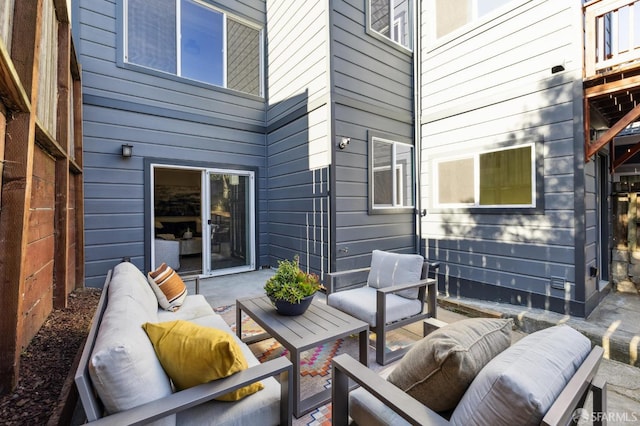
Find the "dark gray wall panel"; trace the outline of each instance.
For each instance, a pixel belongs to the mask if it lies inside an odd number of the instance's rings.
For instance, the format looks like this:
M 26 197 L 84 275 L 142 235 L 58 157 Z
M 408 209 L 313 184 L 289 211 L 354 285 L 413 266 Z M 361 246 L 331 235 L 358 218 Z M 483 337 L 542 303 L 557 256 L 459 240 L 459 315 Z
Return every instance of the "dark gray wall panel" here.
M 108 229 L 94 230 L 86 233 L 85 238 L 85 244 L 91 245 L 98 244 L 127 243 L 135 243 L 144 240 L 144 233 L 142 228 L 125 228 L 121 229 L 113 228 Z
M 404 111 L 412 118 L 413 104 L 412 55 L 404 50 L 394 48 L 365 32 L 365 1 L 341 1 L 332 3 L 331 51 L 333 55 L 332 87 L 336 95 L 363 102 L 370 105 L 397 112 Z
M 137 228 L 142 229 L 144 224 L 144 215 L 141 213 L 121 213 L 117 215 L 111 214 L 93 213 L 85 216 L 85 229 L 93 230 L 98 229 L 133 228 Z
M 329 262 L 329 198 L 328 194 L 329 180 L 329 170 L 327 166 L 316 169 L 310 168 L 312 160 L 310 152 L 314 137 L 326 142 L 328 138 L 327 130 L 328 108 L 324 106 L 307 114 L 305 109 L 294 111 L 279 122 L 282 126 L 273 128 L 267 135 L 267 190 L 269 221 L 269 261 L 272 266 L 277 266 L 278 260 L 290 259 L 299 254 L 301 266 L 309 268 L 321 276 L 328 271 Z M 313 136 L 317 125 L 324 130 Z
M 397 121 L 360 108 L 362 104 L 355 102 L 356 108 L 348 100 L 344 103 L 336 102 L 335 107 L 336 137 L 348 137 L 352 140 L 344 150 L 335 150 L 335 187 L 334 191 L 335 217 L 336 271 L 354 265 L 367 266 L 372 249 L 378 248 L 399 252 L 415 253 L 416 232 L 413 213 L 370 215 L 368 211 L 368 131 L 382 131 L 399 138 L 412 140 L 412 124 Z

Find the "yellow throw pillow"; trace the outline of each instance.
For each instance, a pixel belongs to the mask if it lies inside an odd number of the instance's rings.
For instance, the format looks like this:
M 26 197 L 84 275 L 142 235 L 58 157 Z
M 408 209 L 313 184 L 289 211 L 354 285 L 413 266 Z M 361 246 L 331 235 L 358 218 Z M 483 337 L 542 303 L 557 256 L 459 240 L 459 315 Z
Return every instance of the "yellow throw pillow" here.
M 180 276 L 170 267 L 166 263 L 162 263 L 155 271 L 150 271 L 147 276 L 148 281 L 157 297 L 159 305 L 165 310 L 174 311 L 178 309 L 183 304 L 187 294 L 187 288 Z
M 229 376 L 248 367 L 247 362 L 239 345 L 229 333 L 210 327 L 201 326 L 184 320 L 178 320 L 160 323 L 144 323 L 143 327 L 151 341 L 162 366 L 178 390 L 184 389 L 214 380 Z M 237 401 L 264 388 L 260 381 L 231 392 L 215 399 L 223 401 Z

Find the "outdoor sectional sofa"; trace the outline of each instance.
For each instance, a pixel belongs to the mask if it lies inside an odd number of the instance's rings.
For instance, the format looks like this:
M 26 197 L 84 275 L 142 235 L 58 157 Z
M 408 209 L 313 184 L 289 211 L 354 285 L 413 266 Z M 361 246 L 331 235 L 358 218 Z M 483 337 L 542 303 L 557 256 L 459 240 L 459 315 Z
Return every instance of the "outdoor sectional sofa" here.
M 215 313 L 202 295 L 187 295 L 178 311 L 171 311 L 160 308 L 158 299 L 145 276 L 130 262 L 122 262 L 108 274 L 94 320 L 77 369 L 75 380 L 81 402 L 89 422 L 97 424 L 131 424 L 151 422 L 164 425 L 259 425 L 292 424 L 291 363 L 285 356 L 260 364 L 246 344 L 240 341 L 221 317 Z M 152 343 L 143 328 L 143 324 L 166 325 L 178 320 L 224 331 L 236 341 L 249 367 L 226 377 L 175 392 L 176 385 L 165 372 Z M 259 381 L 264 388 L 235 402 L 212 400 Z

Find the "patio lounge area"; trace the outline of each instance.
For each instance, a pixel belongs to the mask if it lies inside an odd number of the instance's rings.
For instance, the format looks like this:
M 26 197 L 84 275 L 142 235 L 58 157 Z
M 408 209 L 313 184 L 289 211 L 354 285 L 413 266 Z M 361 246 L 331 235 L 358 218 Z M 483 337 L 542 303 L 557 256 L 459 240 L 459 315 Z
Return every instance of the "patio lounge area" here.
M 455 300 L 439 297 L 439 305 L 438 318 L 447 323 L 453 323 L 471 317 L 483 317 L 487 318 L 508 317 L 517 318 L 518 327 L 511 336 L 514 343 L 528 335 L 521 328 L 528 328 L 529 333 L 534 332 L 532 322 L 537 330 L 544 329 L 563 322 L 562 318 L 552 318 L 549 313 L 533 309 L 515 314 L 509 305 L 493 304 L 462 300 Z M 603 359 L 597 374 L 598 380 L 607 380 L 607 406 L 609 415 L 616 415 L 620 419 L 630 419 L 640 411 L 640 401 L 636 398 L 637 381 L 640 377 L 640 369 L 619 362 Z M 198 290 L 212 307 L 233 305 L 238 297 L 262 297 L 264 283 L 274 272 L 269 269 L 199 281 Z M 585 330 L 589 330 L 589 336 L 599 345 L 603 345 L 608 350 L 618 344 L 616 333 L 611 331 L 610 317 L 599 314 L 596 321 L 580 320 L 571 323 L 572 327 L 586 334 Z M 292 417 L 293 425 L 303 425 L 326 418 L 329 414 L 326 407 L 323 406 L 299 418 Z M 386 375 L 397 366 L 397 362 L 386 368 L 375 367 L 374 347 L 370 346 L 370 361 L 378 373 Z M 620 297 L 625 297 L 633 303 L 638 294 L 612 294 L 612 303 L 617 303 Z M 616 316 L 616 320 L 623 324 L 634 320 L 633 314 L 626 316 Z M 187 281 L 189 294 L 196 293 L 195 281 Z M 324 295 L 318 293 L 317 302 L 325 303 Z M 74 424 L 82 423 L 76 419 Z M 611 421 L 607 424 L 618 424 Z M 547 318 L 542 321 L 541 316 Z
M 398 415 L 415 423 L 444 422 L 461 422 L 456 403 L 437 409 L 410 393 L 412 382 L 401 397 L 377 379 L 395 381 L 414 359 L 410 348 L 422 348 L 458 326 L 469 337 L 468 319 L 490 319 L 491 332 L 510 332 L 470 376 L 474 379 L 504 353 L 512 353 L 552 329 L 567 331 L 527 365 L 542 370 L 551 355 L 576 348 L 579 356 L 568 356 L 576 377 L 563 377 L 552 411 L 568 417 L 582 390 L 594 390 L 585 407 L 610 425 L 640 422 L 640 12 L 640 0 L 559 1 L 555 0 L 307 0 L 3 0 L 0 4 L 0 243 L 0 390 L 5 414 L 29 404 L 54 405 L 55 396 L 37 400 L 48 372 L 21 365 L 34 341 L 51 354 L 68 343 L 60 332 L 44 343 L 37 338 L 54 314 L 65 310 L 77 291 L 105 288 L 76 378 L 64 382 L 59 424 L 143 422 L 171 414 L 160 422 L 193 424 L 274 423 L 313 425 L 332 421 L 328 389 L 333 390 L 337 424 L 360 415 L 360 423 L 395 423 Z M 207 327 L 243 357 L 228 357 L 241 365 L 194 382 L 178 377 L 194 359 L 173 366 L 172 356 L 158 350 L 174 320 L 186 339 Z M 262 289 L 281 259 L 301 258 L 301 268 L 321 276 L 328 290 L 317 294 L 305 320 L 277 318 Z M 439 268 L 428 278 L 421 262 L 420 286 L 411 283 L 397 292 L 367 283 L 365 291 L 340 299 L 331 278 L 372 266 L 376 251 L 428 259 Z M 158 289 L 167 263 L 183 278 L 187 288 L 169 297 Z M 348 407 L 348 375 L 361 379 L 371 395 L 351 392 L 355 402 Z M 126 340 L 140 357 L 123 360 L 119 339 Z M 21 373 L 33 381 L 32 395 L 25 399 Z M 74 401 L 74 390 L 79 389 L 85 404 Z M 509 406 L 497 410 L 510 417 Z M 95 348 L 99 359 L 89 362 Z

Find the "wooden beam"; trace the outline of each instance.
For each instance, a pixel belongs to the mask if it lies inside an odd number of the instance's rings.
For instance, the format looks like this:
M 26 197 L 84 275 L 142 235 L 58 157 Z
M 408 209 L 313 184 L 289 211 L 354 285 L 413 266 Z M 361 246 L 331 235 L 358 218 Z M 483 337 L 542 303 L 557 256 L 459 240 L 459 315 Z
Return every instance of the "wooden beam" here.
M 70 12 L 68 9 L 66 0 L 53 0 L 56 16 L 59 22 L 67 24 L 70 22 Z
M 32 184 L 35 141 L 36 104 L 38 90 L 42 0 L 21 0 L 14 5 L 14 22 L 21 24 L 13 26 L 12 44 L 13 59 L 16 72 L 28 94 L 31 111 L 15 113 L 7 124 L 7 137 L 5 145 L 5 164 L 1 189 L 2 211 L 0 218 L 0 244 L 4 250 L 4 255 L 0 264 L 0 287 L 4 291 L 0 301 L 0 388 L 0 394 L 13 389 L 17 383 L 21 350 L 20 343 L 22 336 L 22 296 L 26 279 L 26 253 Z
M 29 103 L 29 99 L 23 87 L 17 72 L 12 62 L 9 54 L 5 48 L 4 44 L 0 43 L 0 96 L 5 106 L 12 110 L 23 112 L 29 111 L 30 107 Z
M 4 164 L 5 140 L 6 136 L 6 132 L 7 116 L 8 112 L 4 104 L 0 103 L 0 187 L 1 189 Z M 2 205 L 1 192 L 0 190 L 0 210 Z
M 631 123 L 637 120 L 640 116 L 640 104 L 630 111 L 621 119 L 617 122 L 592 144 L 590 144 L 585 147 L 586 157 L 586 162 L 603 147 L 613 140 L 613 138 Z M 584 139 L 586 144 L 588 139 Z
M 71 38 L 69 24 L 61 21 L 58 25 L 58 56 L 57 73 L 58 77 L 57 86 L 58 97 L 56 131 L 56 140 L 66 155 L 56 160 L 55 175 L 55 228 L 56 232 L 54 258 L 53 306 L 58 309 L 67 307 L 68 297 L 69 274 L 68 267 L 70 254 L 68 245 L 69 225 L 68 207 L 69 199 L 69 176 L 70 172 L 68 155 L 70 146 L 69 136 L 70 112 L 70 87 L 72 83 L 70 73 L 70 53 L 71 49 L 70 42 Z
M 585 163 L 588 163 L 590 157 L 588 154 L 588 149 L 591 144 L 590 127 L 591 129 L 591 118 L 590 105 L 587 99 L 583 97 L 583 111 L 584 115 L 583 126 L 585 141 L 584 149 Z
M 74 142 L 73 146 L 74 154 L 72 164 L 76 165 L 79 173 L 73 176 L 75 183 L 74 187 L 75 205 L 74 215 L 75 237 L 75 280 L 76 288 L 80 288 L 84 286 L 85 271 L 84 264 L 84 189 L 82 172 L 83 164 L 83 129 L 82 122 L 83 118 L 82 99 L 82 85 L 79 76 L 73 80 L 73 96 L 72 100 L 73 106 L 73 134 Z
M 637 143 L 633 145 L 619 158 L 614 159 L 612 166 L 613 170 L 611 171 L 615 171 L 616 168 L 623 164 L 636 154 L 636 153 L 640 151 L 640 142 Z
M 588 99 L 630 89 L 636 89 L 640 84 L 640 76 L 629 77 L 608 83 L 605 83 L 584 89 L 584 93 L 586 98 Z
M 3 296 L 0 300 L 1 313 L 0 318 L 0 394 L 11 390 L 16 386 L 19 370 L 19 363 L 21 348 L 19 343 L 22 338 L 22 305 L 25 279 L 25 265 L 32 180 L 35 128 L 33 115 L 29 113 L 16 114 L 7 125 L 7 134 L 11 136 L 6 142 L 5 157 L 7 164 L 4 170 L 1 195 L 2 203 L 2 215 L 0 215 L 0 242 L 6 254 L 0 267 L 0 285 L 3 290 Z

